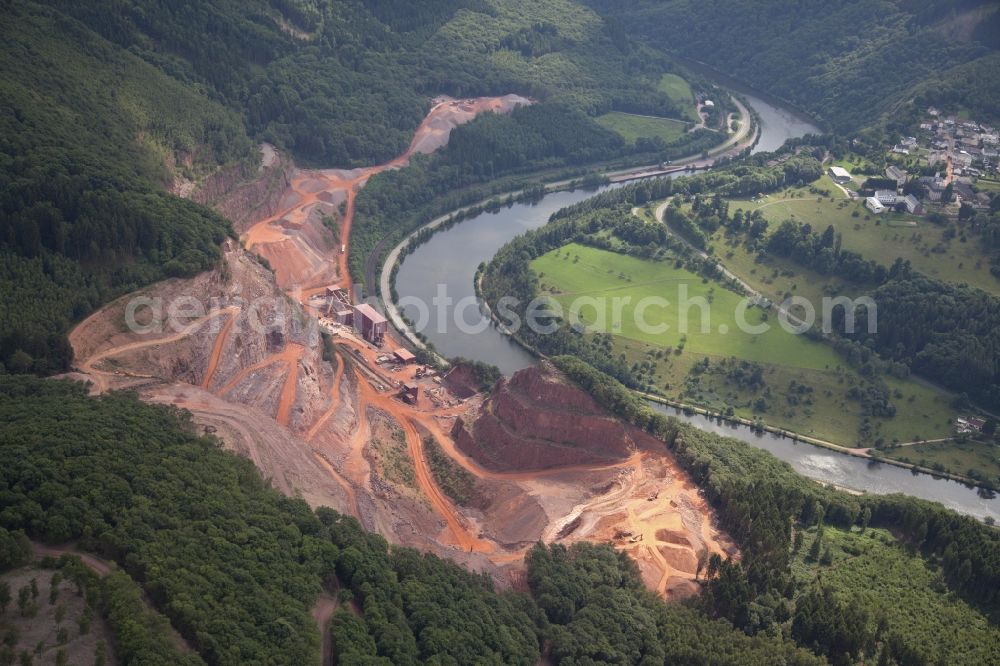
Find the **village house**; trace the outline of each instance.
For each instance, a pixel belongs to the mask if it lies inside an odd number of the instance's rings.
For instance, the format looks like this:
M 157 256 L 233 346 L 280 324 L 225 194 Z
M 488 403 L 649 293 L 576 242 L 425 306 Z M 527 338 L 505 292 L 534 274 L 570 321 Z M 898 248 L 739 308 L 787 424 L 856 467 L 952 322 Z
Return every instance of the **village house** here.
M 920 215 L 923 214 L 923 208 L 921 203 L 913 194 L 908 194 L 903 199 L 903 203 L 908 213 L 916 215 Z
M 961 167 L 970 167 L 973 161 L 973 157 L 968 152 L 963 150 L 952 155 L 952 159 L 953 165 Z
M 885 173 L 888 178 L 896 181 L 898 187 L 902 187 L 907 181 L 909 176 L 907 172 L 899 167 L 894 165 L 891 165 L 886 168 Z
M 955 420 L 955 427 L 958 434 L 971 434 L 980 433 L 985 425 L 985 421 L 977 417 L 967 416 L 963 417 L 957 417 Z
M 946 186 L 945 180 L 939 176 L 928 176 L 926 177 L 921 177 L 919 182 L 923 185 L 928 198 L 932 201 L 940 201 L 944 190 Z

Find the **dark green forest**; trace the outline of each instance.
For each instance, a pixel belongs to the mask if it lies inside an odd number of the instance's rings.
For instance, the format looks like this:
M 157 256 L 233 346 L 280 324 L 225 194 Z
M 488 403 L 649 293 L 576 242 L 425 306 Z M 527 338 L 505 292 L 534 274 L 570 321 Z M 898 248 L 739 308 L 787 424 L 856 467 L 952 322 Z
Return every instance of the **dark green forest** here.
M 904 362 L 916 372 L 978 401 L 992 409 L 1000 408 L 1000 299 L 965 285 L 953 285 L 919 275 L 891 281 L 872 291 L 872 297 L 878 305 L 877 313 L 869 314 L 860 309 L 859 325 L 854 336 L 856 340 L 876 351 L 885 358 Z M 867 321 L 869 316 L 877 316 L 877 333 L 868 333 Z
M 905 129 L 931 103 L 952 112 L 964 110 L 983 120 L 997 120 L 1000 107 L 1000 81 L 997 76 L 1000 6 L 993 0 L 878 0 L 809 0 L 794 3 L 771 0 L 748 3 L 725 0 L 584 0 L 587 4 L 616 19 L 632 34 L 640 36 L 651 45 L 694 61 L 704 62 L 725 73 L 804 108 L 828 126 L 840 132 L 852 132 L 881 121 L 890 128 Z
M 857 519 L 858 501 L 813 485 L 764 452 L 681 429 L 671 421 L 646 423 L 650 430 L 671 435 L 668 441 L 709 490 L 714 503 L 727 498 L 726 524 L 750 526 L 746 511 L 758 494 L 736 503 L 730 484 L 766 469 L 775 480 L 764 492 L 784 498 L 771 519 L 734 534 L 747 554 L 744 564 L 708 563 L 722 573 L 703 602 L 691 607 L 664 604 L 643 589 L 632 561 L 605 546 L 537 547 L 529 558 L 529 595 L 496 592 L 488 576 L 472 574 L 452 563 L 405 548 L 390 547 L 381 536 L 365 532 L 356 521 L 324 508 L 314 513 L 303 503 L 270 489 L 250 462 L 220 449 L 218 441 L 195 435 L 187 414 L 171 408 L 145 405 L 127 393 L 91 399 L 79 384 L 9 377 L 0 380 L 0 553 L 5 569 L 25 561 L 24 535 L 50 544 L 70 541 L 120 565 L 122 572 L 99 582 L 72 561 L 61 563 L 94 590 L 92 604 L 109 620 L 125 664 L 178 664 L 172 649 L 150 650 L 167 640 L 167 627 L 138 600 L 138 586 L 207 664 L 311 664 L 318 655 L 319 636 L 308 611 L 324 588 L 341 602 L 329 628 L 339 663 L 481 663 L 536 664 L 542 645 L 548 645 L 553 663 L 623 663 L 810 664 L 823 662 L 784 638 L 766 637 L 760 624 L 735 627 L 725 618 L 743 613 L 727 585 L 775 585 L 770 572 L 757 569 L 754 561 L 787 562 L 787 516 L 778 508 L 802 505 L 814 513 L 812 500 L 826 501 L 827 522 L 845 525 Z M 990 549 L 968 519 L 903 501 L 920 519 L 932 521 L 925 544 L 930 549 L 946 524 L 966 544 L 946 557 L 970 558 L 965 549 Z M 560 363 L 599 398 L 613 407 L 613 394 L 595 385 L 583 369 Z M 990 565 L 973 557 L 969 570 L 981 581 L 991 581 Z M 892 519 L 881 509 L 872 522 Z
M 907 557 L 922 557 L 941 569 L 944 582 L 973 609 L 995 614 L 1000 566 L 997 532 L 936 505 L 903 497 L 855 497 L 811 483 L 765 452 L 685 426 L 644 406 L 628 389 L 573 358 L 558 357 L 557 364 L 612 411 L 661 438 L 704 491 L 743 553 L 739 563 L 712 558 L 706 564 L 703 596 L 690 606 L 664 604 L 642 588 L 634 563 L 606 545 L 538 546 L 528 558 L 529 595 L 496 592 L 489 578 L 407 548 L 390 547 L 381 536 L 365 532 L 356 521 L 324 508 L 317 512 L 269 488 L 249 461 L 221 450 L 217 440 L 196 436 L 186 414 L 171 408 L 145 405 L 126 393 L 91 399 L 78 384 L 11 377 L 0 380 L 0 555 L 6 569 L 25 561 L 24 535 L 48 543 L 72 542 L 120 565 L 122 572 L 94 586 L 94 608 L 107 617 L 126 664 L 177 664 L 170 650 L 150 651 L 168 640 L 168 628 L 137 599 L 139 587 L 207 664 L 301 664 L 315 661 L 320 638 L 308 612 L 324 588 L 342 604 L 329 626 L 339 663 L 535 663 L 544 644 L 553 663 L 813 664 L 824 661 L 794 645 L 793 636 L 841 664 L 840 645 L 854 645 L 851 660 L 880 649 L 893 664 L 936 663 L 917 630 L 895 624 L 892 604 L 862 609 L 864 621 L 836 636 L 808 633 L 803 623 L 814 599 L 791 573 L 796 531 L 819 524 L 841 529 L 887 525 L 898 531 Z
M 218 244 L 230 233 L 228 222 L 207 209 L 168 194 L 163 190 L 169 179 L 165 159 L 189 159 L 191 172 L 246 158 L 252 148 L 238 117 L 125 51 L 117 49 L 73 21 L 37 4 L 7 4 L 0 25 L 0 216 L 0 362 L 15 372 L 56 372 L 68 368 L 72 355 L 64 336 L 70 324 L 113 297 L 168 276 L 191 275 L 211 267 L 220 255 Z
M 591 117 L 613 109 L 678 117 L 684 112 L 654 85 L 669 63 L 661 56 L 634 46 L 614 25 L 575 4 L 465 0 L 429 3 L 288 0 L 153 2 L 79 2 L 17 0 L 7 4 L 0 25 L 0 81 L 3 137 L 0 143 L 0 357 L 3 370 L 44 374 L 68 370 L 73 359 L 65 335 L 71 324 L 114 297 L 166 277 L 188 276 L 212 267 L 219 258 L 218 244 L 231 232 L 226 221 L 203 208 L 167 194 L 177 177 L 195 181 L 222 166 L 250 167 L 256 159 L 253 142 L 265 139 L 290 152 L 300 163 L 347 167 L 382 163 L 404 151 L 435 95 L 526 94 L 543 103 L 512 118 L 488 117 L 460 134 L 450 155 L 405 175 L 401 188 L 390 175 L 384 187 L 373 186 L 359 230 L 360 247 L 370 250 L 386 233 L 381 219 L 367 232 L 366 220 L 421 201 L 382 202 L 379 190 L 433 197 L 505 174 L 618 157 L 627 152 L 619 137 L 598 126 Z M 694 132 L 672 151 L 699 152 L 714 138 Z M 645 152 L 671 152 L 666 145 L 643 145 Z

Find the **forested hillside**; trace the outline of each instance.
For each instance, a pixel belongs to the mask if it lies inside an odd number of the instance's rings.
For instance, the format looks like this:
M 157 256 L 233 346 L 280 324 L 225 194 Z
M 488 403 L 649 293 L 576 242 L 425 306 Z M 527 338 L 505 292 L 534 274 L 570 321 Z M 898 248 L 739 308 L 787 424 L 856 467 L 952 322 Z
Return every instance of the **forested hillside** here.
M 364 532 L 356 521 L 324 508 L 314 513 L 302 501 L 286 498 L 268 487 L 250 461 L 220 450 L 217 441 L 195 436 L 186 414 L 170 408 L 146 405 L 126 393 L 91 399 L 81 385 L 7 376 L 0 385 L 0 568 L 15 566 L 24 561 L 24 534 L 47 543 L 73 542 L 119 564 L 126 574 L 103 584 L 119 601 L 101 606 L 126 651 L 123 664 L 173 664 L 171 649 L 154 656 L 145 648 L 169 638 L 136 607 L 133 579 L 207 664 L 308 664 L 318 658 L 319 635 L 308 614 L 324 587 L 342 602 L 329 626 L 338 663 L 403 664 L 432 663 L 536 664 L 543 643 L 550 644 L 552 663 L 590 663 L 589 659 L 636 665 L 655 658 L 673 663 L 763 664 L 815 664 L 823 662 L 782 636 L 750 638 L 725 621 L 714 621 L 697 609 L 666 605 L 643 589 L 633 562 L 606 547 L 538 548 L 528 560 L 532 596 L 496 592 L 489 577 L 469 573 L 452 563 L 405 548 L 389 547 L 382 537 Z
M 536 664 L 544 644 L 553 664 L 604 662 L 752 665 L 825 663 L 791 640 L 797 639 L 834 663 L 857 663 L 861 657 L 887 664 L 988 663 L 997 656 L 997 630 L 985 617 L 996 610 L 1000 551 L 995 530 L 932 504 L 902 497 L 857 497 L 818 486 L 763 451 L 695 429 L 648 410 L 629 390 L 574 359 L 562 357 L 556 363 L 608 408 L 661 438 L 704 491 L 743 553 L 740 563 L 711 558 L 703 568 L 706 594 L 693 606 L 666 605 L 643 588 L 634 563 L 608 546 L 538 547 L 528 556 L 529 595 L 496 592 L 489 578 L 407 548 L 390 547 L 381 536 L 364 532 L 355 520 L 284 497 L 269 487 L 250 461 L 220 450 L 217 440 L 195 436 L 187 414 L 168 407 L 146 405 L 126 393 L 90 398 L 81 385 L 22 377 L 0 378 L 0 571 L 25 561 L 26 537 L 53 544 L 75 543 L 124 569 L 98 585 L 89 574 L 69 566 L 67 574 L 101 590 L 96 609 L 106 615 L 124 664 L 178 664 L 168 631 L 140 601 L 136 583 L 207 664 L 305 664 L 317 660 L 320 630 L 329 630 L 339 664 L 474 663 Z M 328 629 L 313 626 L 308 611 L 324 589 L 341 601 Z M 811 580 L 829 578 L 824 593 L 837 602 L 818 603 Z M 874 581 L 850 572 L 853 565 L 885 568 Z M 901 582 L 911 568 L 931 586 L 918 589 Z M 894 602 L 897 588 L 908 595 L 905 608 Z M 890 525 L 899 538 L 871 529 Z M 880 597 L 868 593 L 873 584 L 887 591 Z M 794 534 L 808 532 L 809 546 Z
M 874 2 L 855 0 L 788 2 L 737 2 L 733 0 L 584 0 L 591 6 L 621 21 L 627 30 L 646 39 L 651 45 L 712 66 L 732 76 L 801 106 L 836 131 L 855 131 L 876 122 L 883 113 L 891 123 L 915 119 L 909 114 L 932 103 L 952 111 L 966 109 L 980 119 L 997 119 L 1000 106 L 1000 81 L 995 75 L 997 64 L 997 29 L 1000 5 L 992 0 L 881 0 Z
M 7 5 L 0 21 L 0 302 L 0 363 L 17 372 L 65 370 L 72 356 L 64 337 L 69 324 L 111 297 L 170 275 L 187 275 L 209 268 L 219 255 L 218 245 L 228 232 L 228 222 L 207 210 L 168 194 L 163 189 L 173 180 L 167 165 L 177 165 L 191 174 L 223 163 L 246 159 L 252 149 L 237 116 L 126 52 L 111 45 L 73 21 L 41 6 L 18 3 Z
M 165 277 L 187 275 L 212 267 L 229 226 L 218 215 L 165 193 L 177 175 L 192 181 L 221 166 L 255 160 L 254 141 L 267 140 L 290 151 L 299 162 L 344 167 L 381 163 L 404 151 L 435 94 L 525 93 L 547 104 L 516 119 L 484 119 L 475 140 L 456 146 L 453 162 L 478 183 L 504 170 L 617 156 L 624 150 L 618 137 L 595 123 L 591 116 L 613 109 L 681 116 L 684 112 L 654 86 L 666 64 L 650 53 L 636 53 L 626 37 L 591 12 L 568 0 L 497 2 L 490 0 L 458 0 L 427 4 L 394 0 L 330 2 L 300 0 L 187 2 L 79 2 L 18 0 L 8 4 L 0 23 L 0 81 L 3 139 L 0 143 L 0 369 L 20 372 L 54 373 L 69 368 L 72 354 L 64 336 L 70 325 L 109 299 Z
M 386 161 L 403 152 L 434 95 L 470 96 L 516 92 L 543 99 L 555 98 L 590 114 L 616 109 L 680 116 L 667 95 L 654 90 L 655 60 L 629 55 L 630 45 L 592 13 L 567 0 L 530 1 L 458 0 L 414 4 L 397 0 L 351 0 L 336 2 L 301 0 L 189 2 L 53 2 L 123 48 L 127 48 L 182 81 L 200 84 L 245 118 L 248 131 L 290 149 L 298 158 L 327 166 L 362 166 Z
M 922 276 L 890 281 L 873 292 L 872 297 L 878 305 L 877 313 L 868 313 L 859 308 L 860 320 L 854 337 L 885 357 L 907 363 L 913 370 L 958 392 L 963 393 L 992 409 L 1000 409 L 1000 299 L 965 285 L 956 286 Z M 877 331 L 869 334 L 868 320 L 869 316 L 877 316 Z

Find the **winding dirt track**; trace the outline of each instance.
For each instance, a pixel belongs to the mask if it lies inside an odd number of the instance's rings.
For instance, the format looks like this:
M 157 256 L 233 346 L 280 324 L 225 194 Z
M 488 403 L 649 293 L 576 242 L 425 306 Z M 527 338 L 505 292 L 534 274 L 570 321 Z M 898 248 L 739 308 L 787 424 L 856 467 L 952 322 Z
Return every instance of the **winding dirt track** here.
M 134 342 L 107 349 L 97 353 L 87 358 L 80 363 L 80 371 L 90 376 L 94 382 L 97 392 L 103 392 L 107 390 L 109 383 L 107 378 L 113 377 L 118 373 L 101 370 L 95 367 L 100 362 L 120 354 L 162 344 L 169 344 L 187 338 L 194 332 L 209 322 L 220 316 L 229 315 L 232 320 L 239 310 L 235 306 L 221 309 L 215 310 L 187 325 L 179 332 L 172 335 Z M 132 377 L 153 378 L 145 376 L 133 374 L 128 375 Z M 79 326 L 86 324 L 90 317 Z
M 32 540 L 31 543 L 33 551 L 36 557 L 49 557 L 58 558 L 65 554 L 71 555 L 79 558 L 81 562 L 95 573 L 102 577 L 107 575 L 113 570 L 117 568 L 115 564 L 91 554 L 79 550 L 74 547 L 64 546 L 66 547 L 49 546 L 37 541 Z
M 257 249 L 268 258 L 283 286 L 302 290 L 309 295 L 325 284 L 336 283 L 345 288 L 350 287 L 348 252 L 338 253 L 336 276 L 329 275 L 327 258 L 318 255 L 314 249 L 302 243 L 295 243 L 296 252 L 289 255 L 273 247 L 294 242 L 284 231 L 302 229 L 321 205 L 333 206 L 333 202 L 340 201 L 343 208 L 339 232 L 339 243 L 346 248 L 350 241 L 357 193 L 371 177 L 384 171 L 406 167 L 414 154 L 433 152 L 446 144 L 452 129 L 486 111 L 509 112 L 518 106 L 530 104 L 531 100 L 515 95 L 459 100 L 445 98 L 435 104 L 418 128 L 407 150 L 401 155 L 382 165 L 350 170 L 333 169 L 319 170 L 299 170 L 291 178 L 291 192 L 285 197 L 290 204 L 274 215 L 254 225 L 244 235 L 244 245 L 249 249 Z M 303 271 L 303 260 L 312 266 L 311 270 Z M 289 275 L 299 278 L 294 285 L 288 280 Z
M 333 663 L 333 650 L 332 637 L 327 629 L 330 619 L 338 607 L 338 602 L 336 598 L 328 593 L 324 592 L 320 596 L 316 603 L 311 610 L 311 615 L 318 626 L 321 634 L 322 652 L 321 664 L 325 665 Z
M 209 389 L 216 370 L 218 366 L 225 343 L 236 319 L 235 308 L 214 343 L 209 362 L 202 384 L 202 388 Z
M 340 387 L 344 372 L 345 366 L 345 361 L 339 353 L 335 353 L 334 357 L 336 365 L 335 375 L 331 385 L 329 407 L 321 416 L 310 428 L 306 436 L 306 441 L 312 441 L 318 431 L 322 429 L 329 419 L 340 406 Z

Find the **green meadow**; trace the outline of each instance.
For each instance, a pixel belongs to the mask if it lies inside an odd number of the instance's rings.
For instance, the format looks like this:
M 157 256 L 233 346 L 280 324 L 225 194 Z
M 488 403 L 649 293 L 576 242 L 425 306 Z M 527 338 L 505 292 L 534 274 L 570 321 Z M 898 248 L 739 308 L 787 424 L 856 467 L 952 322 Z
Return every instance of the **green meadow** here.
M 572 243 L 544 254 L 532 263 L 543 293 L 557 301 L 569 320 L 571 310 L 577 313 L 579 322 L 591 329 L 613 334 L 614 354 L 623 354 L 630 365 L 651 367 L 647 376 L 656 389 L 673 399 L 750 419 L 760 418 L 769 424 L 847 446 L 869 446 L 879 437 L 887 442 L 942 437 L 950 432 L 949 396 L 916 382 L 884 378 L 898 412 L 894 418 L 871 417 L 867 440 L 858 435 L 868 415 L 864 404 L 847 396 L 850 387 L 864 383 L 857 371 L 841 360 L 827 344 L 784 331 L 775 315 L 750 306 L 743 318 L 749 325 L 770 324 L 769 330 L 758 334 L 743 332 L 737 324 L 737 310 L 744 297 L 669 262 L 646 260 Z M 733 379 L 733 366 L 743 360 L 761 368 L 762 384 L 749 386 Z M 666 330 L 642 330 L 636 310 L 642 301 L 651 297 L 666 299 L 670 305 L 651 304 L 642 314 L 647 324 Z M 708 330 L 702 331 L 703 311 L 694 301 L 706 303 Z
M 629 299 L 628 304 L 622 300 L 620 329 L 611 332 L 628 339 L 669 347 L 682 346 L 691 353 L 719 356 L 737 356 L 777 365 L 817 369 L 833 369 L 841 364 L 828 346 L 788 332 L 781 328 L 776 317 L 756 307 L 748 307 L 742 320 L 752 327 L 767 327 L 767 331 L 757 334 L 744 332 L 738 324 L 737 314 L 744 297 L 672 264 L 645 260 L 576 244 L 571 244 L 540 257 L 533 265 L 543 284 L 568 313 L 573 302 L 581 302 L 581 297 L 595 299 L 607 305 L 609 327 L 614 323 L 610 318 L 613 298 Z M 652 297 L 669 300 L 670 306 L 652 305 L 636 317 L 637 306 L 644 300 Z M 580 309 L 580 319 L 588 326 L 599 322 L 593 306 Z M 644 330 L 639 321 L 643 318 L 653 326 L 667 328 L 662 332 Z
M 843 236 L 843 248 L 888 266 L 898 258 L 910 261 L 915 269 L 926 275 L 954 283 L 964 282 L 994 294 L 1000 294 L 1000 281 L 991 274 L 989 258 L 981 249 L 978 238 L 972 234 L 966 235 L 962 227 L 951 223 L 941 225 L 930 222 L 927 217 L 887 212 L 880 215 L 872 215 L 860 200 L 850 200 L 843 197 L 842 193 L 821 182 L 816 182 L 817 187 L 831 191 L 833 197 L 819 197 L 806 189 L 788 190 L 753 201 L 733 199 L 730 209 L 742 208 L 746 211 L 760 210 L 774 230 L 784 220 L 791 219 L 812 225 L 813 229 L 820 231 L 831 225 Z
M 920 465 L 926 467 L 961 475 L 971 476 L 970 471 L 988 478 L 995 479 L 1000 478 L 1000 448 L 997 444 L 975 441 L 950 441 L 946 442 L 921 444 L 896 448 L 886 453 L 887 457 Z
M 638 138 L 660 138 L 668 144 L 675 141 L 684 135 L 688 127 L 687 123 L 673 119 L 638 115 L 619 112 L 612 112 L 596 117 L 596 121 L 604 127 L 618 134 L 629 144 L 634 144 Z
M 685 110 L 686 117 L 695 123 L 700 121 L 695 108 L 695 98 L 688 82 L 683 78 L 675 74 L 664 74 L 659 83 L 657 89 L 666 94 L 676 104 L 681 108 Z

